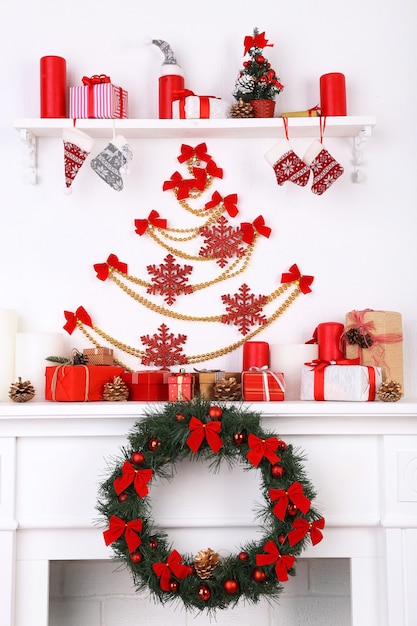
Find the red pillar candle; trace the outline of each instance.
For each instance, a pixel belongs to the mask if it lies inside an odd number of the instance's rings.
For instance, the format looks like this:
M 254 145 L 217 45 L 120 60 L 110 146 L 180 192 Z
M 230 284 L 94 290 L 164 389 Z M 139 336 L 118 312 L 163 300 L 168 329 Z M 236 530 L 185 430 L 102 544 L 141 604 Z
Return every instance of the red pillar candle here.
M 317 328 L 318 360 L 335 361 L 345 358 L 344 349 L 344 341 L 343 337 L 344 333 L 344 327 L 343 323 L 332 322 L 322 323 L 317 326 Z
M 328 73 L 320 77 L 320 100 L 321 114 L 324 116 L 347 116 L 345 76 L 341 73 Z
M 159 79 L 159 119 L 171 119 L 173 115 L 172 112 L 172 104 L 177 94 L 184 91 L 184 79 L 183 75 L 171 73 L 172 74 L 161 75 Z M 171 69 L 169 66 L 163 66 L 164 68 Z
M 266 342 L 252 342 L 248 341 L 243 344 L 243 371 L 248 371 L 252 367 L 260 368 L 266 366 L 269 368 L 270 364 L 270 353 L 269 344 Z
M 41 118 L 63 118 L 67 117 L 66 110 L 66 60 L 58 56 L 45 56 L 40 59 L 40 114 Z

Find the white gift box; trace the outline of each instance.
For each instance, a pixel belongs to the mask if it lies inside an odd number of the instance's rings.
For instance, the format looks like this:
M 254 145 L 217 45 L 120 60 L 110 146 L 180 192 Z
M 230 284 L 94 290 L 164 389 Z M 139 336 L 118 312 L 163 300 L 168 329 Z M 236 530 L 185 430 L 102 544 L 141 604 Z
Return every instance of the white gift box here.
M 324 380 L 322 385 L 320 382 L 321 373 L 318 368 L 308 365 L 304 365 L 301 374 L 301 400 L 355 401 L 370 401 L 375 400 L 376 392 L 382 382 L 382 377 L 381 368 L 377 367 L 370 367 L 358 365 L 334 365 L 332 364 L 325 367 L 322 371 L 324 375 Z
M 195 119 L 212 118 L 219 119 L 228 117 L 228 113 L 231 105 L 223 99 L 212 96 L 203 96 L 189 95 L 173 101 L 172 108 L 173 119 Z

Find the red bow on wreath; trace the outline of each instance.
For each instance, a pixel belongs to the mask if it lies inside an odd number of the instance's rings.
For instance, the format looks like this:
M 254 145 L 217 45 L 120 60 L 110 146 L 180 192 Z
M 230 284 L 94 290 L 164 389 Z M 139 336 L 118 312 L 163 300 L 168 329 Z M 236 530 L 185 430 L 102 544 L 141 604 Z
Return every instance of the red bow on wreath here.
M 158 212 L 152 209 L 147 219 L 136 219 L 134 222 L 136 228 L 135 232 L 141 236 L 145 233 L 149 225 L 149 224 L 157 228 L 161 228 L 165 229 L 167 226 L 167 220 L 160 217 Z
M 245 36 L 244 41 L 244 55 L 246 55 L 249 50 L 253 47 L 261 48 L 262 49 L 265 47 L 273 47 L 275 44 L 268 44 L 268 40 L 265 37 L 265 32 L 258 34 L 254 36 Z
M 275 570 L 277 578 L 280 582 L 284 582 L 288 580 L 288 571 L 293 565 L 295 561 L 295 557 L 291 555 L 282 555 L 279 550 L 278 546 L 271 540 L 265 544 L 264 549 L 267 554 L 256 554 L 256 566 L 263 566 L 275 563 Z
M 309 532 L 312 544 L 315 545 L 321 541 L 323 537 L 321 530 L 325 527 L 325 522 L 324 518 L 320 518 L 312 522 L 308 522 L 305 518 L 301 518 L 294 519 L 293 530 L 288 533 L 288 540 L 291 546 L 293 546 L 304 538 Z
M 120 262 L 117 256 L 113 254 L 110 254 L 105 263 L 94 264 L 93 267 L 97 274 L 97 278 L 104 281 L 108 278 L 111 268 L 115 269 L 124 274 L 127 274 L 128 267 L 126 263 Z
M 174 549 L 169 555 L 166 562 L 158 562 L 153 564 L 152 568 L 155 574 L 160 577 L 160 586 L 163 591 L 170 591 L 170 587 L 169 585 L 172 574 L 179 579 L 183 579 L 192 574 L 194 570 L 192 567 L 182 564 L 182 556 Z
M 207 153 L 207 148 L 206 143 L 200 143 L 194 148 L 186 144 L 181 144 L 181 154 L 176 159 L 181 163 L 182 163 L 191 159 L 194 157 L 198 160 L 206 162 L 210 161 L 212 157 Z
M 237 205 L 238 198 L 237 194 L 230 194 L 224 197 L 217 191 L 215 191 L 212 196 L 212 200 L 205 204 L 205 209 L 211 209 L 217 206 L 222 202 L 225 210 L 226 210 L 230 217 L 234 217 L 238 214 L 238 210 Z
M 64 316 L 67 321 L 63 328 L 65 330 L 70 334 L 75 330 L 77 324 L 84 324 L 92 327 L 92 322 L 91 318 L 83 306 L 79 306 L 76 311 L 75 314 L 68 311 L 64 311 Z
M 149 492 L 147 484 L 152 478 L 153 470 L 149 468 L 140 470 L 136 469 L 127 459 L 122 466 L 122 476 L 114 480 L 113 484 L 117 495 L 123 492 L 129 485 L 133 483 L 136 493 L 141 497 L 145 497 Z
M 301 292 L 305 294 L 311 292 L 310 286 L 314 280 L 314 276 L 302 276 L 297 265 L 293 264 L 290 268 L 288 273 L 283 273 L 281 277 L 281 283 L 294 282 L 298 282 Z
M 221 431 L 221 421 L 212 421 L 205 423 L 193 416 L 192 416 L 189 423 L 190 434 L 188 437 L 186 442 L 189 448 L 196 454 L 205 438 L 213 453 L 217 453 L 219 451 L 223 444 L 222 440 L 218 433 Z
M 301 510 L 305 514 L 310 509 L 311 502 L 304 494 L 303 486 L 296 480 L 287 490 L 275 489 L 269 489 L 269 495 L 272 501 L 278 500 L 273 508 L 273 512 L 280 520 L 284 520 L 289 502 L 291 502 Z
M 271 228 L 265 225 L 264 217 L 260 214 L 254 221 L 253 223 L 243 222 L 241 223 L 242 241 L 248 244 L 252 244 L 255 236 L 256 232 L 268 238 L 271 233 Z
M 134 520 L 127 522 L 116 516 L 111 516 L 109 520 L 109 529 L 103 532 L 104 539 L 107 546 L 111 544 L 124 534 L 125 536 L 126 543 L 130 552 L 134 552 L 141 544 L 141 539 L 138 534 L 142 531 L 143 524 L 141 519 Z
M 281 459 L 275 453 L 279 445 L 279 441 L 277 437 L 270 437 L 266 439 L 261 439 L 252 433 L 250 433 L 248 437 L 248 443 L 250 450 L 246 455 L 246 457 L 256 468 L 265 456 L 272 464 L 278 463 Z

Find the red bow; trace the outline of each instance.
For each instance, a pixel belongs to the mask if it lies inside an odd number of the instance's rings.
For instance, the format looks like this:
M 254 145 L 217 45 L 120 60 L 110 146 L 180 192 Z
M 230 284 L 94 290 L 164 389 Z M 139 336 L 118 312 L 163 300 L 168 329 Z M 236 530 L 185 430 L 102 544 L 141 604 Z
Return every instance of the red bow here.
M 279 550 L 278 546 L 271 540 L 264 545 L 265 554 L 256 554 L 256 566 L 263 566 L 275 563 L 275 570 L 277 578 L 280 582 L 284 582 L 288 580 L 288 571 L 294 564 L 296 558 L 292 555 L 282 555 Z
M 200 143 L 194 148 L 186 144 L 182 144 L 181 149 L 181 154 L 177 158 L 180 163 L 182 163 L 191 159 L 195 156 L 198 160 L 207 162 L 211 160 L 211 156 L 207 152 L 207 148 L 206 143 Z
M 332 361 L 325 360 L 321 359 L 315 359 L 312 361 L 305 364 L 306 365 L 311 366 L 314 371 L 318 373 L 325 369 L 327 367 L 331 365 L 360 365 L 360 357 L 352 359 L 339 359 Z
M 266 439 L 261 439 L 252 433 L 250 433 L 248 437 L 248 444 L 251 450 L 247 453 L 246 457 L 256 468 L 265 456 L 272 464 L 278 463 L 280 459 L 275 453 L 279 445 L 279 441 L 277 437 L 273 436 Z
M 181 563 L 182 557 L 175 549 L 169 555 L 166 562 L 158 562 L 153 564 L 152 568 L 155 574 L 160 577 L 160 586 L 163 591 L 170 591 L 170 587 L 169 585 L 172 574 L 179 579 L 183 579 L 192 574 L 193 572 L 193 568 Z
M 75 314 L 68 311 L 64 311 L 64 316 L 67 321 L 63 328 L 65 330 L 71 335 L 78 324 L 84 324 L 92 327 L 92 322 L 91 318 L 83 306 L 79 306 L 76 311 Z
M 82 81 L 83 85 L 87 86 L 96 85 L 94 84 L 110 83 L 111 81 L 109 76 L 102 74 L 100 75 L 94 75 L 90 77 L 83 76 Z
M 193 169 L 194 179 L 189 179 L 185 181 L 189 185 L 189 189 L 197 189 L 203 191 L 205 188 L 207 181 L 207 174 L 206 169 L 202 168 L 194 167 Z
M 242 239 L 245 243 L 252 244 L 256 233 L 257 232 L 269 239 L 271 232 L 271 228 L 265 225 L 264 217 L 261 215 L 256 218 L 252 224 L 247 222 L 242 222 L 241 225 Z
M 244 41 L 244 55 L 246 55 L 249 50 L 253 47 L 261 48 L 262 49 L 265 47 L 273 47 L 275 44 L 268 44 L 268 40 L 265 37 L 265 32 L 258 34 L 254 36 L 245 36 Z
M 189 180 L 184 180 L 179 172 L 174 172 L 174 173 L 169 180 L 163 183 L 163 191 L 171 189 L 177 189 L 177 199 L 183 199 L 189 197 L 189 193 L 191 185 Z
M 111 268 L 119 271 L 126 275 L 128 268 L 127 264 L 119 261 L 117 256 L 111 253 L 107 259 L 106 263 L 94 264 L 94 268 L 97 273 L 97 278 L 104 281 L 108 278 Z
M 107 546 L 115 541 L 124 534 L 126 542 L 130 553 L 134 552 L 141 544 L 141 539 L 137 533 L 141 532 L 143 524 L 141 519 L 134 520 L 127 522 L 116 516 L 111 516 L 109 522 L 109 529 L 103 532 L 104 539 Z
M 205 438 L 213 453 L 217 453 L 219 451 L 223 444 L 222 440 L 218 433 L 221 431 L 221 421 L 211 421 L 205 424 L 194 416 L 192 416 L 189 423 L 189 429 L 191 432 L 186 441 L 189 448 L 195 453 L 198 451 Z
M 213 208 L 217 206 L 221 203 L 223 203 L 224 208 L 231 217 L 235 217 L 238 213 L 237 202 L 238 198 L 237 194 L 229 194 L 223 198 L 219 192 L 215 191 L 212 196 L 212 200 L 205 204 L 205 209 L 209 209 Z
M 223 178 L 223 169 L 218 167 L 212 158 L 211 160 L 207 162 L 206 169 L 207 174 L 213 177 L 219 178 Z
M 312 522 L 308 522 L 305 518 L 300 517 L 294 520 L 293 526 L 293 530 L 289 532 L 288 539 L 291 546 L 293 546 L 304 538 L 309 532 L 312 544 L 315 545 L 321 541 L 323 537 L 320 529 L 324 529 L 325 522 L 324 518 L 320 518 Z
M 141 497 L 145 497 L 149 492 L 147 484 L 152 478 L 153 470 L 149 468 L 147 469 L 137 470 L 127 459 L 122 466 L 122 476 L 114 480 L 113 484 L 117 495 L 123 492 L 133 482 L 136 493 Z
M 269 489 L 269 495 L 272 501 L 278 500 L 273 509 L 273 513 L 283 522 L 287 508 L 290 501 L 296 506 L 305 514 L 309 510 L 311 502 L 304 494 L 303 486 L 296 480 L 287 490 L 275 489 Z
M 292 282 L 298 282 L 301 292 L 305 294 L 311 292 L 310 286 L 314 280 L 314 276 L 302 276 L 297 265 L 293 264 L 290 268 L 288 273 L 283 273 L 281 277 L 281 283 Z
M 135 232 L 140 235 L 143 235 L 146 231 L 149 224 L 157 228 L 167 228 L 167 220 L 160 217 L 158 212 L 152 209 L 147 219 L 136 219 L 134 222 L 136 227 Z

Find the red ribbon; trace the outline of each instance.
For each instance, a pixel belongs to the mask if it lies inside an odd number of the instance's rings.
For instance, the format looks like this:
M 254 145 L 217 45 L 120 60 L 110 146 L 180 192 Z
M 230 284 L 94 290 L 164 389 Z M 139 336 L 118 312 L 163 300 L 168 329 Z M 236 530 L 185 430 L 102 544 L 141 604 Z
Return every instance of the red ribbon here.
M 288 533 L 288 540 L 291 546 L 293 546 L 304 538 L 309 532 L 312 544 L 315 545 L 321 541 L 323 537 L 321 530 L 324 528 L 325 524 L 324 518 L 320 518 L 312 522 L 308 522 L 305 518 L 299 517 L 294 520 L 293 525 L 293 530 Z
M 252 433 L 250 433 L 248 437 L 248 443 L 250 450 L 246 455 L 246 457 L 256 468 L 260 463 L 265 456 L 272 464 L 278 463 L 281 459 L 275 453 L 279 445 L 279 441 L 277 437 L 273 436 L 266 439 L 262 439 Z
M 181 154 L 177 158 L 180 163 L 193 159 L 195 157 L 197 160 L 206 162 L 210 161 L 212 157 L 207 153 L 207 147 L 206 143 L 200 143 L 194 148 L 186 144 L 181 144 Z
M 284 582 L 288 580 L 288 571 L 294 564 L 296 558 L 292 555 L 285 555 L 281 554 L 277 545 L 271 540 L 264 545 L 265 554 L 256 554 L 256 566 L 263 566 L 275 563 L 275 571 L 277 578 L 280 582 Z
M 172 574 L 179 579 L 184 579 L 193 573 L 193 568 L 181 563 L 183 557 L 174 549 L 169 555 L 166 562 L 158 562 L 153 564 L 152 568 L 154 572 L 160 579 L 160 586 L 163 591 L 170 591 L 170 587 L 169 585 Z
M 67 321 L 63 328 L 65 330 L 70 334 L 74 331 L 78 323 L 87 325 L 92 327 L 92 321 L 90 316 L 84 308 L 85 307 L 79 306 L 76 311 L 75 314 L 68 311 L 64 311 L 64 316 Z
M 90 77 L 83 76 L 82 81 L 83 85 L 88 86 L 94 85 L 97 84 L 109 83 L 111 82 L 110 77 L 104 74 L 100 74 L 102 75 L 94 75 Z
M 311 502 L 304 494 L 303 486 L 296 480 L 287 490 L 275 489 L 269 489 L 269 495 L 272 501 L 278 500 L 277 501 L 273 509 L 273 513 L 283 522 L 285 515 L 289 502 L 291 502 L 301 510 L 305 514 L 309 510 Z
M 223 444 L 222 440 L 218 433 L 221 431 L 221 421 L 212 421 L 205 423 L 193 416 L 192 416 L 189 423 L 190 434 L 187 439 L 186 443 L 191 450 L 196 454 L 205 438 L 213 453 L 217 453 L 219 451 Z
M 261 48 L 262 49 L 265 47 L 273 47 L 275 44 L 268 44 L 268 40 L 265 37 L 265 32 L 258 34 L 254 36 L 245 36 L 244 41 L 244 55 L 246 55 L 249 50 L 253 47 Z
M 254 221 L 253 223 L 243 222 L 241 223 L 242 241 L 248 244 L 252 244 L 255 236 L 256 232 L 268 238 L 271 233 L 271 228 L 265 225 L 264 217 L 260 214 Z
M 123 492 L 129 485 L 133 483 L 136 493 L 142 498 L 146 496 L 149 492 L 147 484 L 151 479 L 153 474 L 152 468 L 137 470 L 127 459 L 122 466 L 122 476 L 114 480 L 113 484 L 117 495 Z
M 149 225 L 149 224 L 157 228 L 161 228 L 165 229 L 167 226 L 167 220 L 160 217 L 158 212 L 152 209 L 147 219 L 136 219 L 134 222 L 136 228 L 135 231 L 137 234 L 142 235 L 145 233 Z
M 119 271 L 124 274 L 127 274 L 128 267 L 126 263 L 120 262 L 117 256 L 113 254 L 110 254 L 105 263 L 94 264 L 94 268 L 97 273 L 97 278 L 104 281 L 108 278 L 111 269 L 115 269 Z
M 283 273 L 281 277 L 281 283 L 293 282 L 297 282 L 299 286 L 301 291 L 305 294 L 311 292 L 310 286 L 314 280 L 314 276 L 302 276 L 297 265 L 298 264 L 293 264 L 290 268 L 288 273 Z
M 215 191 L 212 196 L 212 200 L 205 204 L 205 209 L 211 209 L 217 206 L 222 202 L 224 208 L 231 217 L 235 217 L 238 213 L 237 203 L 238 199 L 237 194 L 230 194 L 224 197 L 217 191 Z
M 127 545 L 130 553 L 134 552 L 141 544 L 141 540 L 138 534 L 142 531 L 143 524 L 141 519 L 134 520 L 127 522 L 116 516 L 111 516 L 109 522 L 109 529 L 103 532 L 104 539 L 107 546 L 114 542 L 124 534 Z

